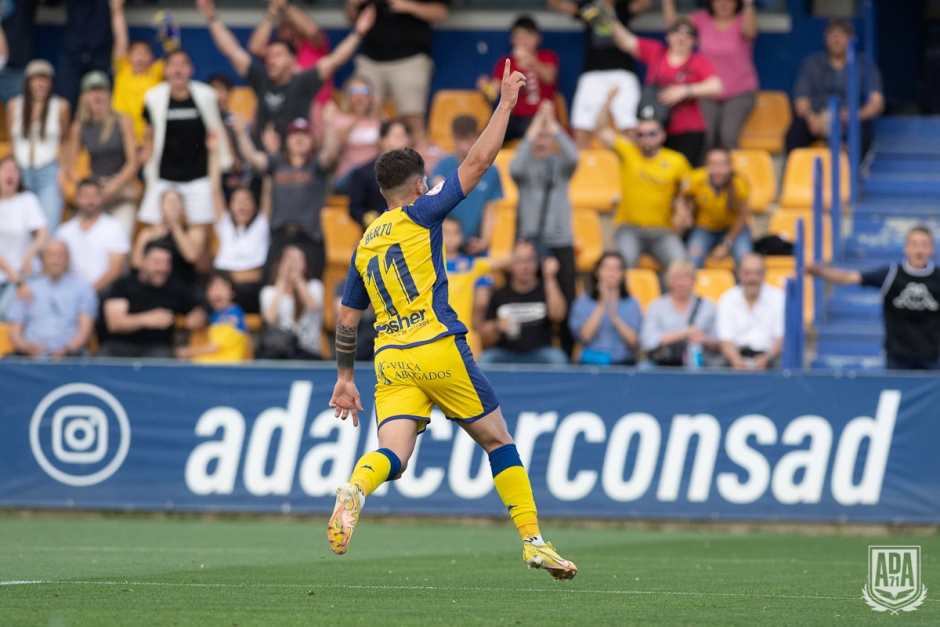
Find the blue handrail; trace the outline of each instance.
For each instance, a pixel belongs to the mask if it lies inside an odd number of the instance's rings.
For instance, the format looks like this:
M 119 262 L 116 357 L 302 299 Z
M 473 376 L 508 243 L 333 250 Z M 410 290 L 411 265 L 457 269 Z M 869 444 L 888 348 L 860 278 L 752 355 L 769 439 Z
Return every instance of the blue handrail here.
M 785 285 L 785 331 L 783 343 L 782 366 L 786 369 L 803 369 L 803 358 L 804 344 L 803 311 L 804 307 L 803 280 L 805 245 L 804 225 L 802 219 L 798 219 L 796 223 L 796 240 L 794 246 L 795 270 L 795 276 L 787 279 Z
M 847 52 L 847 76 L 848 126 L 847 139 L 850 170 L 850 203 L 853 208 L 857 204 L 860 182 L 860 174 L 861 148 L 860 143 L 861 127 L 859 115 L 860 101 L 859 73 L 858 68 L 858 57 L 853 41 Z
M 823 163 L 821 158 L 817 157 L 814 161 L 813 168 L 813 225 L 814 241 L 813 260 L 816 265 L 821 265 L 824 261 L 824 230 Z M 814 311 L 814 326 L 818 326 L 820 322 L 824 320 L 824 287 L 822 279 L 816 277 L 813 281 Z
M 830 98 L 829 107 L 830 118 L 829 141 L 831 176 L 832 248 L 833 258 L 837 260 L 841 258 L 841 151 L 842 144 L 841 135 L 840 100 L 834 96 Z

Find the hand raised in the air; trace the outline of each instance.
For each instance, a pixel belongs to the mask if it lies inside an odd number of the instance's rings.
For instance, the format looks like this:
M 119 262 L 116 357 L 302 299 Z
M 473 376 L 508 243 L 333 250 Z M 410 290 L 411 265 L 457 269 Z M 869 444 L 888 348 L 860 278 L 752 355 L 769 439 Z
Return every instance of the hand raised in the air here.
M 500 105 L 510 109 L 514 108 L 518 100 L 519 91 L 526 85 L 526 78 L 524 74 L 520 72 L 511 70 L 511 63 L 508 58 L 505 63 L 500 92 Z

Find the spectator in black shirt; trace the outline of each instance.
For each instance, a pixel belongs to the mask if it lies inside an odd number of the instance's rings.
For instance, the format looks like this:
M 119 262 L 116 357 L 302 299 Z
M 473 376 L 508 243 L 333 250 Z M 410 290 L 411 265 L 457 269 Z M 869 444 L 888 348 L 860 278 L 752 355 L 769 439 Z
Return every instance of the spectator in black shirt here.
M 907 232 L 904 251 L 905 261 L 865 272 L 838 269 L 811 265 L 806 268 L 809 273 L 834 283 L 850 285 L 860 285 L 882 289 L 884 314 L 886 367 L 890 369 L 923 370 L 940 370 L 940 270 L 933 264 L 934 244 L 929 228 L 918 226 Z
M 148 90 L 145 96 L 144 120 L 147 125 L 143 146 L 146 189 L 138 217 L 141 222 L 156 224 L 161 222 L 161 199 L 167 189 L 177 190 L 183 197 L 187 223 L 192 226 L 211 224 L 214 220 L 211 183 L 209 179 L 207 137 L 211 135 L 217 137 L 216 150 L 221 170 L 226 172 L 232 165 L 231 149 L 221 116 L 215 91 L 207 84 L 191 80 L 193 68 L 189 55 L 180 49 L 167 54 L 165 65 L 165 81 Z
M 21 94 L 24 81 L 24 68 L 34 57 L 35 18 L 38 2 L 34 0 L 20 0 L 12 4 L 12 8 L 3 16 L 0 37 L 2 41 L 3 55 L 7 60 L 0 70 L 0 103 L 5 103 L 13 97 Z
M 376 158 L 354 169 L 350 174 L 350 194 L 349 211 L 352 218 L 365 228 L 380 214 L 387 209 L 385 200 L 380 192 L 375 173 Z M 380 128 L 379 151 L 380 155 L 388 151 L 399 150 L 412 145 L 408 127 L 400 120 L 390 120 L 382 123 Z
M 357 21 L 364 11 L 374 7 L 377 12 L 376 26 L 365 36 L 360 54 L 356 57 L 356 74 L 369 80 L 374 87 L 376 100 L 381 106 L 389 96 L 398 115 L 404 118 L 414 136 L 416 145 L 422 145 L 425 138 L 425 116 L 433 66 L 431 55 L 433 26 L 445 21 L 448 17 L 450 0 L 346 0 L 347 17 Z
M 206 317 L 204 310 L 198 307 L 192 292 L 169 280 L 172 269 L 172 252 L 158 243 L 151 243 L 146 248 L 140 270 L 135 274 L 129 274 L 116 282 L 104 304 L 104 317 L 109 335 L 100 354 L 112 357 L 173 357 L 173 344 L 176 315 L 186 315 L 186 328 L 191 330 L 204 326 Z
M 614 42 L 612 29 L 604 14 L 610 14 L 628 28 L 634 16 L 650 8 L 652 0 L 549 0 L 548 4 L 553 10 L 570 15 L 584 24 L 585 46 L 584 68 L 578 82 L 572 106 L 571 122 L 579 148 L 590 148 L 598 119 L 612 90 L 618 90 L 610 108 L 615 124 L 621 132 L 636 126 L 636 111 L 642 89 L 635 73 L 635 62 L 631 55 L 619 49 Z
M 530 242 L 522 240 L 515 245 L 506 286 L 493 293 L 487 306 L 484 320 L 476 321 L 475 325 L 486 348 L 481 356 L 480 363 L 525 363 L 566 364 L 568 360 L 564 352 L 552 345 L 552 323 L 563 323 L 567 314 L 567 303 L 557 280 L 559 261 L 553 257 L 545 258 L 539 274 L 539 259 L 536 247 Z
M 350 59 L 375 22 L 376 12 L 374 7 L 362 12 L 356 20 L 354 31 L 349 35 L 328 55 L 320 59 L 312 69 L 296 72 L 296 50 L 291 42 L 280 40 L 272 41 L 267 47 L 264 63 L 252 58 L 231 32 L 215 15 L 215 0 L 198 0 L 198 7 L 208 21 L 210 33 L 217 47 L 228 59 L 238 74 L 246 79 L 256 94 L 258 102 L 255 124 L 255 143 L 268 124 L 272 124 L 283 140 L 286 136 L 288 125 L 297 118 L 308 117 L 312 101 L 326 80 L 332 77 L 336 70 Z

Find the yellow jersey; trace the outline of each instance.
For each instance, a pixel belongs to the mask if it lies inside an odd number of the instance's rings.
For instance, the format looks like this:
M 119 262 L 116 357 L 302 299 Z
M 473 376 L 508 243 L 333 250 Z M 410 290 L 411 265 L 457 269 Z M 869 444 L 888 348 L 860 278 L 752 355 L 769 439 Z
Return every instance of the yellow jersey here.
M 450 306 L 441 223 L 449 212 L 465 198 L 456 172 L 409 206 L 389 209 L 376 218 L 367 228 L 354 252 L 341 304 L 364 311 L 371 303 L 376 313 L 375 332 L 375 354 L 387 348 L 409 348 L 426 344 L 447 336 L 467 334 L 467 329 Z
M 164 63 L 162 59 L 153 62 L 145 73 L 139 74 L 134 74 L 128 56 L 115 58 L 114 65 L 114 87 L 112 101 L 114 109 L 129 116 L 133 122 L 135 136 L 139 144 L 143 137 L 145 128 L 145 123 L 143 119 L 144 97 L 148 90 L 163 81 L 164 73 Z
M 693 171 L 687 180 L 688 186 L 684 194 L 694 203 L 695 220 L 696 226 L 711 231 L 723 231 L 732 227 L 736 221 L 741 209 L 746 206 L 750 191 L 747 181 L 741 176 L 733 175 L 729 185 L 719 190 L 711 184 L 708 173 L 703 167 Z M 729 198 L 729 190 L 733 191 Z
M 673 201 L 679 190 L 681 181 L 692 171 L 689 163 L 681 153 L 665 148 L 660 149 L 656 155 L 651 158 L 645 157 L 639 148 L 629 141 L 619 136 L 612 147 L 621 161 L 621 201 L 615 215 L 615 224 L 649 228 L 671 228 L 672 222 Z

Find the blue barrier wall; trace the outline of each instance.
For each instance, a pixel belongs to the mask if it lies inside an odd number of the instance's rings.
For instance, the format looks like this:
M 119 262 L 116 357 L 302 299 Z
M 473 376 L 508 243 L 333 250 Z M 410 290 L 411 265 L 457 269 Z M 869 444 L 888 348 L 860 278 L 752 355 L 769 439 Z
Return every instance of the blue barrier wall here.
M 940 522 L 940 459 L 935 450 L 940 434 L 935 408 L 940 405 L 940 381 L 933 377 L 838 377 L 788 374 L 753 375 L 567 371 L 490 371 L 521 455 L 529 467 L 541 512 L 553 516 L 871 521 Z M 336 420 L 326 406 L 335 376 L 330 367 L 296 368 L 91 365 L 0 362 L 0 502 L 1 506 L 217 511 L 330 511 L 334 488 L 346 479 L 359 454 L 376 446 L 375 425 L 368 418 L 360 430 Z M 454 425 L 436 414 L 404 476 L 369 499 L 369 511 L 501 515 L 502 508 L 494 492 L 488 464 L 480 450 Z M 360 388 L 368 395 L 376 381 L 370 370 L 357 372 Z

